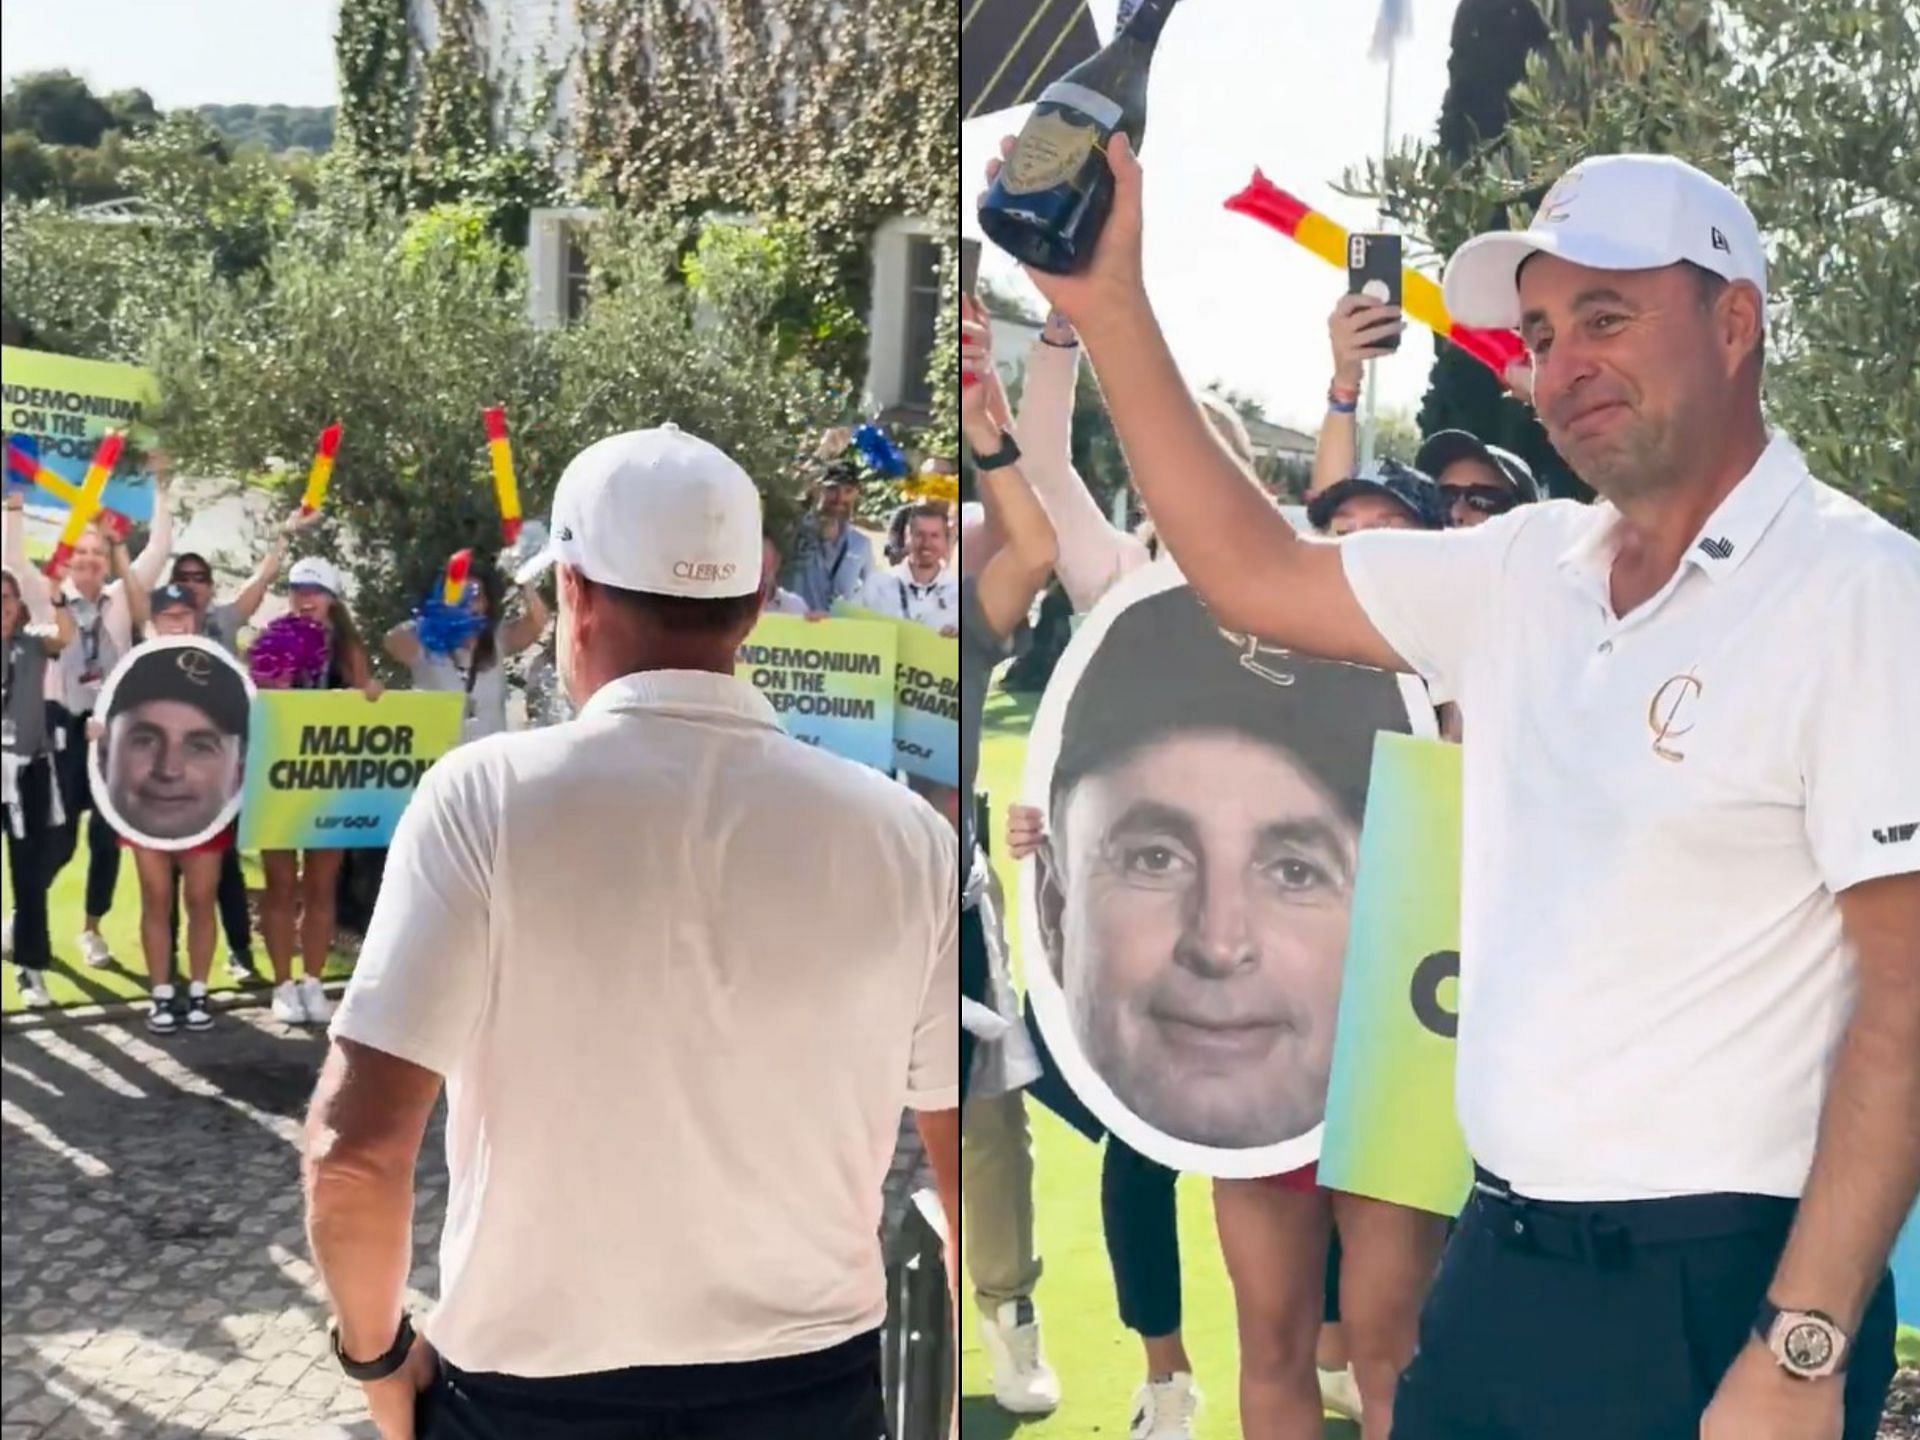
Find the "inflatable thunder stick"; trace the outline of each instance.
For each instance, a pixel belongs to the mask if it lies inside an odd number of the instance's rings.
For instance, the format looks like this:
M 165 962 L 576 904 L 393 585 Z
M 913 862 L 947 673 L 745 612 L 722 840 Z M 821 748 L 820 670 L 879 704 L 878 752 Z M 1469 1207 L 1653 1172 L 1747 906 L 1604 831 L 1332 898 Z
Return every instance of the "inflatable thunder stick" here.
M 501 517 L 503 543 L 511 548 L 519 537 L 522 521 L 519 500 L 503 406 L 495 406 L 484 410 L 483 415 L 496 496 Z
M 1261 221 L 1333 266 L 1345 268 L 1349 231 L 1272 183 L 1258 169 L 1246 189 L 1226 201 L 1227 210 Z M 1402 282 L 1404 312 L 1486 365 L 1504 386 L 1508 367 L 1526 361 L 1526 347 L 1512 331 L 1477 329 L 1455 323 L 1446 309 L 1440 288 L 1430 277 L 1406 267 Z
M 337 422 L 324 429 L 318 441 L 301 507 L 303 513 L 312 514 L 318 511 L 325 498 L 342 432 L 342 426 Z
M 100 500 L 107 482 L 119 460 L 125 437 L 120 432 L 110 432 L 102 437 L 80 487 L 80 494 L 71 506 L 57 543 L 44 569 L 48 578 L 57 582 L 62 578 L 76 546 L 89 523 L 100 508 Z
M 472 549 L 463 549 L 452 554 L 444 579 L 442 600 L 449 608 L 462 605 L 471 567 Z
M 81 503 L 82 488 L 69 482 L 55 471 L 43 465 L 28 444 L 10 437 L 6 443 L 6 466 L 17 481 L 43 489 L 71 507 Z M 132 523 L 126 516 L 110 508 L 102 507 L 97 511 L 100 522 L 123 539 L 130 532 Z

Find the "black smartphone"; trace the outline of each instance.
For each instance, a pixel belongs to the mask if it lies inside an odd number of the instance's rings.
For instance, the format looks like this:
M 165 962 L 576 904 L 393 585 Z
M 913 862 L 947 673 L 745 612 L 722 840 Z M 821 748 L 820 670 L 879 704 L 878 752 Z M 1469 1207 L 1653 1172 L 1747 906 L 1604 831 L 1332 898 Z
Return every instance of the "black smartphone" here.
M 1349 239 L 1347 262 L 1349 293 L 1362 294 L 1380 303 L 1399 308 L 1402 303 L 1402 237 L 1396 233 L 1353 233 Z M 1398 333 L 1385 336 L 1373 349 L 1381 354 L 1394 353 L 1399 347 Z
M 971 296 L 976 295 L 982 247 L 981 242 L 962 238 L 960 261 L 960 285 L 962 295 Z

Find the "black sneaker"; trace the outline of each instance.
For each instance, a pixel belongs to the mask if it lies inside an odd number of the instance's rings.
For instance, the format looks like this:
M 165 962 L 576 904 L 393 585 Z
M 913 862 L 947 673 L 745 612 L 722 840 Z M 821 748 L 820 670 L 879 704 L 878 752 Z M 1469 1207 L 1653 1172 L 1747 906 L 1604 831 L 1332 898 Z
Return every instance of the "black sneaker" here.
M 176 998 L 170 987 L 166 987 L 166 994 L 157 989 L 151 995 L 150 1008 L 146 1023 L 147 1029 L 157 1034 L 175 1034 L 179 1027 L 179 1018 L 176 1012 Z
M 185 1015 L 185 1024 L 188 1029 L 194 1031 L 206 1031 L 213 1027 L 214 1021 L 209 1002 L 209 997 L 203 988 L 196 986 L 190 988 Z

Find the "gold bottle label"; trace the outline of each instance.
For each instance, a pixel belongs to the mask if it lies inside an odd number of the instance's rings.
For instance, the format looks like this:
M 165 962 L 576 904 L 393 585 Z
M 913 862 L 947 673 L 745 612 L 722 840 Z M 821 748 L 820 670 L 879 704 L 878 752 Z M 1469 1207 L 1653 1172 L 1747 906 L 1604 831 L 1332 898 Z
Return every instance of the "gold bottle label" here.
M 1073 181 L 1099 138 L 1095 125 L 1074 125 L 1058 112 L 1035 115 L 1023 129 L 1001 178 L 1004 189 L 1013 196 L 1042 192 Z

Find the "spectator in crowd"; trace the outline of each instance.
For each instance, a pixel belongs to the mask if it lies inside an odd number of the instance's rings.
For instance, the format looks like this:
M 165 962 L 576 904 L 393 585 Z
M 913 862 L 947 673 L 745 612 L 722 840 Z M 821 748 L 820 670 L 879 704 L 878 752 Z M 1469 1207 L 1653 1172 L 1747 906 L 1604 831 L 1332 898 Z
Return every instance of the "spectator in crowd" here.
M 505 661 L 537 643 L 550 621 L 547 608 L 532 580 L 519 586 L 520 610 L 509 619 L 505 611 L 503 581 L 497 567 L 484 561 L 477 561 L 461 602 L 473 617 L 473 633 L 449 652 L 424 645 L 418 619 L 403 621 L 388 631 L 383 646 L 390 657 L 408 669 L 415 690 L 458 694 L 463 697 L 462 744 L 508 729 Z
M 61 588 L 75 625 L 76 641 L 60 653 L 49 681 L 49 698 L 56 705 L 55 721 L 65 729 L 64 743 L 55 742 L 66 810 L 75 823 L 61 832 L 50 866 L 56 876 L 75 855 L 81 829 L 78 817 L 93 804 L 87 761 L 87 727 L 106 676 L 135 643 L 137 631 L 147 622 L 147 595 L 159 581 L 171 546 L 170 469 L 163 454 L 153 455 L 155 479 L 151 533 L 138 559 L 130 562 L 124 539 L 117 531 L 97 524 L 89 527 L 77 543 Z M 88 856 L 84 903 L 84 927 L 78 941 L 85 965 L 97 969 L 110 966 L 113 956 L 98 926 L 110 909 L 120 870 L 119 839 L 95 807 L 85 828 Z
M 205 835 L 187 848 L 161 849 L 124 834 L 120 843 L 133 854 L 141 895 L 140 933 L 151 991 L 146 1027 L 157 1034 L 209 1030 L 214 1023 L 207 995 L 216 937 L 216 898 L 222 862 L 234 847 L 238 822 L 231 821 L 210 836 L 206 832 L 236 803 L 243 770 L 249 699 L 237 660 L 223 662 L 198 649 L 141 646 L 118 679 L 101 745 L 110 803 L 125 827 L 151 839 L 183 840 Z M 196 635 L 199 615 L 194 598 L 183 586 L 168 585 L 153 593 L 151 631 L 156 640 Z M 174 983 L 176 890 L 184 889 L 189 983 L 183 1010 Z M 164 808 L 121 801 L 118 774 L 131 764 L 168 803 Z
M 246 583 L 227 601 L 215 602 L 215 577 L 207 557 L 197 552 L 180 552 L 173 555 L 169 583 L 185 588 L 191 597 L 198 617 L 198 632 L 238 655 L 240 634 L 251 621 L 280 573 L 291 539 L 318 521 L 319 514 L 298 507 L 286 520 Z
M 1765 249 L 1750 210 L 1731 190 L 1671 156 L 1595 156 L 1561 177 L 1527 230 L 1478 236 L 1451 259 L 1444 283 L 1449 311 L 1464 324 L 1519 329 L 1534 359 L 1533 400 L 1556 448 L 1606 503 L 1531 506 L 1455 536 L 1383 532 L 1303 545 L 1209 442 L 1150 309 L 1141 278 L 1141 170 L 1123 136 L 1113 140 L 1114 211 L 1089 266 L 1073 277 L 1033 277 L 1087 336 L 1142 491 L 1191 579 L 1224 623 L 1304 653 L 1423 675 L 1473 717 L 1467 743 L 1457 1106 L 1478 1174 L 1388 1417 L 1398 1440 L 1492 1433 L 1614 1440 L 1619 1435 L 1873 1437 L 1892 1373 L 1894 1316 L 1887 1257 L 1920 1183 L 1920 1140 L 1907 1099 L 1920 1088 L 1920 846 L 1899 814 L 1920 814 L 1920 763 L 1909 738 L 1920 689 L 1910 638 L 1920 609 L 1920 543 L 1813 478 L 1790 439 L 1767 429 L 1761 398 L 1767 327 Z M 1520 767 L 1476 761 L 1472 747 L 1529 757 Z
M 261 928 L 274 972 L 272 1015 L 285 1024 L 325 1024 L 334 1012 L 322 982 L 335 931 L 337 889 L 343 854 L 338 848 L 300 851 L 267 850 L 261 856 L 267 888 L 261 911 Z M 327 664 L 316 688 L 360 690 L 370 703 L 378 700 L 385 688 L 373 675 L 369 656 L 343 595 L 343 582 L 335 564 L 321 557 L 309 556 L 295 562 L 289 576 L 291 613 L 325 626 L 328 636 Z M 296 983 L 292 974 L 296 937 L 305 975 Z
M 1370 474 L 1350 476 L 1317 493 L 1308 503 L 1308 520 L 1317 531 L 1337 537 L 1372 529 L 1440 529 L 1443 524 L 1443 497 L 1426 474 L 1385 459 Z
M 799 596 L 779 585 L 782 559 L 778 544 L 772 535 L 763 536 L 763 553 L 761 587 L 763 614 L 806 616 L 810 613 L 805 601 Z
M 885 1432 L 879 1329 L 887 1308 L 876 1232 L 903 1106 L 915 1109 L 953 1231 L 958 1232 L 957 866 L 952 831 L 924 802 L 883 776 L 787 738 L 767 700 L 734 676 L 736 650 L 760 613 L 761 505 L 751 478 L 719 450 L 671 426 L 603 439 L 577 456 L 558 482 L 550 557 L 557 563 L 561 672 L 581 717 L 565 727 L 488 737 L 436 763 L 399 824 L 379 901 L 310 1111 L 306 1165 L 309 1237 L 337 1317 L 333 1347 L 386 1432 L 434 1437 L 696 1434 L 718 1440 L 868 1440 Z M 450 1200 L 441 1252 L 441 1302 L 420 1341 L 404 1313 L 417 1152 L 445 1085 Z
M 246 583 L 227 601 L 215 602 L 215 578 L 209 560 L 198 552 L 179 552 L 172 556 L 170 583 L 186 589 L 198 614 L 198 632 L 238 655 L 240 637 L 279 575 L 291 538 L 318 521 L 318 514 L 298 507 L 282 525 L 276 538 Z M 247 894 L 238 846 L 230 846 L 222 853 L 217 898 L 220 919 L 228 944 L 227 961 L 231 978 L 238 984 L 259 978 L 253 961 Z M 180 923 L 177 895 L 173 910 L 174 947 L 177 952 Z
M 1363 295 L 1349 294 L 1339 300 L 1328 323 L 1334 368 L 1307 497 L 1308 502 L 1354 474 L 1357 463 L 1357 414 L 1367 363 L 1391 352 L 1381 346 L 1400 337 L 1406 328 L 1401 310 Z M 1542 497 L 1531 469 L 1522 458 L 1460 430 L 1446 430 L 1426 438 L 1414 459 L 1412 468 L 1433 479 L 1443 492 L 1442 519 L 1447 528 L 1475 525 Z M 1518 371 L 1507 378 L 1524 394 L 1526 381 Z
M 47 897 L 54 873 L 47 862 L 58 849 L 58 835 L 69 823 L 55 773 L 54 737 L 45 693 L 50 664 L 74 640 L 74 628 L 65 599 L 25 557 L 22 496 L 16 491 L 6 499 L 4 545 L 0 547 L 0 644 L 4 645 L 4 687 L 0 689 L 0 794 L 12 911 L 5 920 L 5 950 L 14 963 L 23 1004 L 35 1009 L 52 1003 L 43 977 L 52 960 Z
M 897 506 L 889 519 L 886 542 L 883 548 L 883 556 L 888 567 L 898 566 L 905 560 L 907 553 L 907 531 L 909 515 L 914 506 L 910 503 Z
M 1448 528 L 1466 528 L 1479 525 L 1518 506 L 1533 503 L 1542 498 L 1531 468 L 1522 458 L 1498 446 L 1488 445 L 1464 430 L 1444 430 L 1427 437 L 1416 454 L 1413 468 L 1434 477 L 1445 502 L 1445 522 Z
M 861 606 L 892 618 L 914 621 L 950 636 L 958 635 L 958 580 L 949 572 L 950 525 L 947 507 L 937 503 L 920 503 L 905 509 L 905 555 L 893 568 L 871 575 L 860 597 Z
M 1024 476 L 1006 397 L 992 363 L 991 335 L 985 309 L 969 298 L 962 324 L 962 420 L 986 507 L 981 524 L 990 526 L 999 543 L 963 551 L 963 575 L 959 585 L 961 713 L 961 849 L 964 883 L 960 928 L 961 991 L 979 1022 L 991 1016 L 997 1054 L 980 1053 L 974 1028 L 961 1030 L 962 1081 L 992 1073 L 995 1081 L 966 1097 L 963 1173 L 970 1267 L 996 1402 L 1013 1414 L 1048 1414 L 1060 1403 L 1059 1381 L 1045 1359 L 1033 1293 L 1042 1269 L 1033 1238 L 1033 1153 L 1021 1087 L 1035 1072 L 1028 1055 L 1005 1053 L 1024 1039 L 1013 1004 L 1001 915 L 972 826 L 984 698 L 994 669 L 1011 654 L 1015 637 L 1053 568 L 1056 552 L 1053 529 Z
M 828 462 L 812 491 L 812 508 L 802 520 L 794 543 L 787 587 L 802 598 L 810 612 L 829 612 L 835 600 L 859 597 L 874 569 L 873 542 L 853 525 L 853 513 L 860 494 L 861 474 L 857 460 L 846 456 Z
M 1158 551 L 1150 521 L 1131 533 L 1114 527 L 1071 462 L 1071 422 L 1080 350 L 1076 333 L 1064 317 L 1054 312 L 1029 352 L 1023 374 L 1023 392 L 1017 432 L 1034 486 L 1059 536 L 1059 580 L 1078 614 L 1086 613 L 1121 577 L 1151 562 Z M 1220 397 L 1204 392 L 1196 397 L 1220 443 L 1251 472 L 1256 458 L 1242 417 Z

